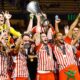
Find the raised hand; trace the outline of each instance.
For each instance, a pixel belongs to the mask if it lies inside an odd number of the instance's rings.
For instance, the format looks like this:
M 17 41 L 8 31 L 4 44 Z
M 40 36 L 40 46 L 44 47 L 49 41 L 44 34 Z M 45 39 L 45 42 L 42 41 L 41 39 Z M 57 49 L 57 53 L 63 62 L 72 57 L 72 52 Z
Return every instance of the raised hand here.
M 55 19 L 55 23 L 59 24 L 61 21 L 61 19 L 57 19 L 56 21 Z
M 46 14 L 42 12 L 42 14 L 47 20 L 47 15 Z
M 31 20 L 32 19 L 34 18 L 34 14 L 30 13 L 32 14 L 29 15 Z
M 4 18 L 7 19 L 11 19 L 12 15 L 7 11 L 5 11 L 4 13 L 3 11 Z

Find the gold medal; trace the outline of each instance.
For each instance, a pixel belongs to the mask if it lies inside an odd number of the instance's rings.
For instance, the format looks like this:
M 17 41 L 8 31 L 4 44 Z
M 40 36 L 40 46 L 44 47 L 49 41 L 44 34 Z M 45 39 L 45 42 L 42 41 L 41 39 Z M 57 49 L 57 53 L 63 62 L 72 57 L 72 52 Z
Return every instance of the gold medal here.
M 33 62 L 33 58 L 31 58 L 30 61 Z

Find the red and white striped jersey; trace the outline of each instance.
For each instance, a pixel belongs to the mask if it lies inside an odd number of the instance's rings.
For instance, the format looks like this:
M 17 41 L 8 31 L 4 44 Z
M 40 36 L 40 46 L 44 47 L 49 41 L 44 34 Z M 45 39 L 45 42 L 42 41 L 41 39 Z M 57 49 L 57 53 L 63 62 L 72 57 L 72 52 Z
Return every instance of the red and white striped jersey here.
M 48 29 L 51 29 L 51 33 L 54 34 L 55 34 L 55 32 L 54 27 L 52 27 Z M 36 26 L 32 28 L 32 32 L 35 33 L 37 32 L 36 27 Z M 41 31 L 39 32 L 44 32 L 44 27 L 40 27 L 41 29 Z
M 38 46 L 37 52 L 38 60 L 38 64 L 37 71 L 47 71 L 45 70 L 50 71 L 50 70 L 53 71 L 54 69 L 54 62 L 52 52 L 52 48 L 48 43 L 49 53 L 51 55 L 47 55 L 47 52 L 43 44 L 42 44 Z
M 15 67 L 12 74 L 12 78 L 19 77 L 28 77 L 28 71 L 26 59 L 25 55 L 23 55 L 23 54 L 19 52 L 19 54 L 15 57 L 13 61 L 15 62 Z
M 7 79 L 8 80 L 9 78 L 7 70 L 8 69 L 7 60 L 8 58 L 5 56 L 1 54 L 0 55 L 0 80 L 6 80 Z
M 72 51 L 72 46 L 66 43 L 65 44 L 65 48 L 66 54 L 64 55 L 62 51 L 59 47 L 55 45 L 54 48 L 54 53 L 56 58 L 59 65 L 59 70 L 61 70 L 65 68 L 66 67 L 67 67 L 72 64 L 77 64 L 74 58 L 73 49 Z

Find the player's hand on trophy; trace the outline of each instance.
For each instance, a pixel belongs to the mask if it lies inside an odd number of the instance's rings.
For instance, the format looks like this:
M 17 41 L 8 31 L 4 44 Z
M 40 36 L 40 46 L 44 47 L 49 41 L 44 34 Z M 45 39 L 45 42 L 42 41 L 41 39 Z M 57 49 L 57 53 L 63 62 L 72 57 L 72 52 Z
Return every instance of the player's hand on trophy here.
M 32 14 L 29 15 L 31 20 L 32 19 L 34 18 L 34 14 L 30 13 Z
M 46 14 L 42 12 L 42 14 L 47 20 L 47 15 Z
M 12 16 L 8 11 L 4 11 L 6 12 L 3 12 L 4 18 L 9 20 L 9 18 L 10 20 Z

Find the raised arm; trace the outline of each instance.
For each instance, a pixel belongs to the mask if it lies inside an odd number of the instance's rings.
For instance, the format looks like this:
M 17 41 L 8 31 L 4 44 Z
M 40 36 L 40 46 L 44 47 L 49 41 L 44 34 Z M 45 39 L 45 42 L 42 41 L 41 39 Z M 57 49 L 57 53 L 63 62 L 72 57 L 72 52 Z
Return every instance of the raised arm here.
M 41 31 L 41 15 L 39 14 L 36 15 L 37 20 L 36 31 L 38 33 L 42 32 Z
M 59 19 L 55 19 L 55 30 L 56 32 L 60 32 L 59 29 L 59 23 L 62 21 Z
M 33 26 L 33 22 L 34 14 L 30 14 L 30 18 L 29 25 L 28 24 L 27 32 L 31 32 Z
M 40 33 L 35 33 L 33 37 L 33 39 L 35 42 L 36 46 L 40 44 Z
M 38 14 L 36 15 L 37 19 L 37 23 L 36 28 L 36 33 L 35 33 L 33 38 L 35 42 L 36 46 L 40 43 L 40 39 L 41 27 L 41 14 Z
M 73 23 L 71 24 L 69 32 L 68 32 L 67 36 L 71 37 L 72 35 L 72 31 L 76 26 L 78 22 L 80 17 L 80 12 L 79 14 Z
M 19 50 L 21 42 L 22 42 L 22 38 L 20 36 L 15 43 L 15 49 L 18 50 Z
M 5 20 L 5 24 L 7 25 L 7 29 L 10 30 L 10 25 L 11 27 L 10 23 L 10 20 L 12 16 L 8 11 L 6 11 L 3 13 Z
M 80 30 L 79 28 L 79 32 L 76 38 L 72 41 L 71 45 L 75 45 L 76 43 L 80 38 Z
M 55 30 L 51 23 L 49 21 L 49 28 L 47 34 L 48 40 L 51 41 L 55 33 Z
M 7 30 L 13 35 L 17 37 L 20 37 L 21 35 L 21 33 L 17 31 L 12 27 L 11 28 L 10 21 L 12 15 L 8 13 L 10 12 L 6 11 L 3 13 L 3 14 L 6 21 L 5 22 L 4 28 Z

